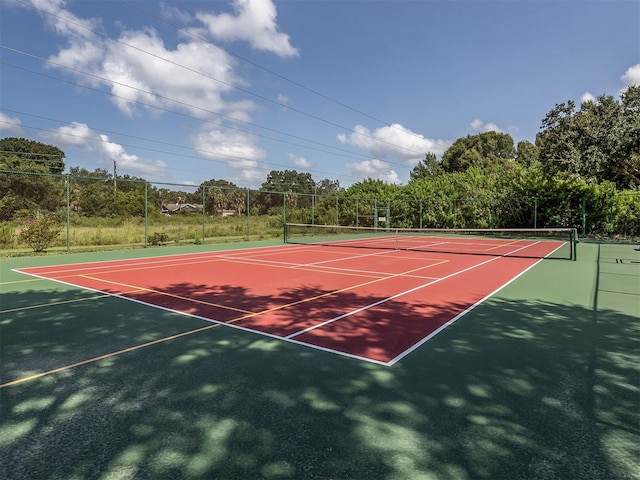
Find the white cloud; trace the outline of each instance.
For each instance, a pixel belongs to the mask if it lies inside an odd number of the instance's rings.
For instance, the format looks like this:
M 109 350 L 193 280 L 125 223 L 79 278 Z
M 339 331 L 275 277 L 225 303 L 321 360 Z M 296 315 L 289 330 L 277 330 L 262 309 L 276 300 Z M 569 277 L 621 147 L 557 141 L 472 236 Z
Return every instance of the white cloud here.
M 353 132 L 349 135 L 343 134 L 338 134 L 338 139 L 341 143 L 351 145 L 365 150 L 374 157 L 386 159 L 401 159 L 410 165 L 415 164 L 424 158 L 425 154 L 429 152 L 440 156 L 452 142 L 428 139 L 421 135 L 415 133 L 398 123 L 376 129 L 372 131 L 361 125 L 356 125 Z
M 633 86 L 640 85 L 640 64 L 636 64 L 631 67 L 623 74 L 621 78 L 627 86 Z
M 49 27 L 56 31 L 56 33 L 62 36 L 72 38 L 83 38 L 88 39 L 93 38 L 94 34 L 90 30 L 100 30 L 102 23 L 100 20 L 95 18 L 89 19 L 82 18 L 63 8 L 68 4 L 67 0 L 31 0 L 30 3 L 37 9 L 50 14 L 42 16 Z
M 203 130 L 196 135 L 192 140 L 194 147 L 201 157 L 211 160 L 224 160 L 231 168 L 246 169 L 256 169 L 259 161 L 265 158 L 265 151 L 256 146 L 257 138 L 251 134 L 233 130 L 226 130 L 214 129 L 212 130 Z
M 43 131 L 40 135 L 44 140 L 62 147 L 67 147 L 78 148 L 86 150 L 91 150 L 95 149 L 94 141 L 99 140 L 99 135 L 89 128 L 87 124 L 73 121 L 70 125 L 66 125 L 52 131 Z
M 106 135 L 98 133 L 83 123 L 73 121 L 71 125 L 60 127 L 54 131 L 43 132 L 41 136 L 44 140 L 63 148 L 68 147 L 95 152 L 103 166 L 110 168 L 115 160 L 119 172 L 143 176 L 162 176 L 166 174 L 167 164 L 159 160 L 144 159 L 134 154 L 129 154 L 122 145 L 113 141 Z
M 171 21 L 177 21 L 183 24 L 189 24 L 193 19 L 193 15 L 187 12 L 181 10 L 176 7 L 170 6 L 164 3 L 160 3 L 160 8 L 161 14 L 164 19 Z
M 492 131 L 499 133 L 504 133 L 502 129 L 501 129 L 494 123 L 489 122 L 485 122 L 479 119 L 474 119 L 470 124 L 471 128 L 476 131 L 483 133 L 487 132 Z
M 4 113 L 0 112 L 0 132 L 19 135 L 23 135 L 23 132 L 20 119 L 16 117 L 10 117 Z
M 231 181 L 237 185 L 242 186 L 246 186 L 250 187 L 255 188 L 259 187 L 264 181 L 268 174 L 269 170 L 268 168 L 256 168 L 252 169 L 247 169 L 239 171 L 239 174 L 231 177 Z
M 289 156 L 290 161 L 296 166 L 300 168 L 310 168 L 313 164 L 305 158 L 300 156 L 296 156 L 296 155 L 290 153 Z
M 204 41 L 190 37 L 173 48 L 168 48 L 154 28 L 145 28 L 138 30 L 123 30 L 116 40 L 103 37 L 93 31 L 101 31 L 101 20 L 80 18 L 65 8 L 66 2 L 62 1 L 31 0 L 35 6 L 53 14 L 43 15 L 44 19 L 67 43 L 49 58 L 51 68 L 67 67 L 65 71 L 76 77 L 77 82 L 97 88 L 106 86 L 114 96 L 111 101 L 126 115 L 132 116 L 146 108 L 157 116 L 164 109 L 181 111 L 205 119 L 211 118 L 212 112 L 226 114 L 244 121 L 250 120 L 249 112 L 255 109 L 254 101 L 246 100 L 229 103 L 222 97 L 233 89 L 232 85 L 240 85 L 246 83 L 234 72 L 235 60 L 224 51 Z M 173 9 L 171 14 L 174 18 L 189 19 Z M 137 102 L 147 105 L 142 108 Z
M 237 82 L 232 69 L 232 59 L 224 52 L 207 43 L 201 42 L 180 43 L 174 50 L 167 49 L 162 40 L 153 29 L 148 29 L 143 31 L 124 32 L 120 38 L 124 42 L 137 48 L 132 48 L 116 42 L 110 42 L 105 46 L 106 50 L 103 61 L 100 66 L 99 75 L 110 80 L 109 85 L 113 94 L 118 96 L 112 100 L 120 110 L 129 115 L 134 114 L 135 102 L 141 102 L 152 107 L 175 110 L 185 110 L 190 114 L 200 118 L 211 118 L 211 112 L 225 112 L 228 106 L 221 96 L 232 89 L 230 85 Z M 239 104 L 247 109 L 253 109 L 253 103 L 248 101 L 242 104 L 234 103 L 232 110 L 237 111 Z
M 387 163 L 378 159 L 371 160 L 365 160 L 360 162 L 347 164 L 345 165 L 349 168 L 356 174 L 363 177 L 382 180 L 388 183 L 397 184 L 401 183 L 397 174 L 394 170 L 390 169 L 390 165 Z
M 583 103 L 591 102 L 595 103 L 597 99 L 596 98 L 593 94 L 589 92 L 585 92 L 581 97 L 580 101 Z
M 234 14 L 223 13 L 218 15 L 202 12 L 196 14 L 197 19 L 203 23 L 212 37 L 219 40 L 232 41 L 242 40 L 247 42 L 255 49 L 271 52 L 283 57 L 297 56 L 299 51 L 291 45 L 289 36 L 278 31 L 276 20 L 277 14 L 275 4 L 270 0 L 233 0 Z

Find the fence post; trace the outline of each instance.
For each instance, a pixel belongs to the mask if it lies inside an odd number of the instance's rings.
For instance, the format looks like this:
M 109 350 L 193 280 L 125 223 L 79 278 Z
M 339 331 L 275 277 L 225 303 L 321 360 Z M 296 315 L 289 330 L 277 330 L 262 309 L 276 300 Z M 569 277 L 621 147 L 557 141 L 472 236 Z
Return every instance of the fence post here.
M 148 200 L 148 182 L 145 182 L 145 215 L 145 220 L 144 241 L 144 245 L 146 249 L 148 246 L 148 231 L 149 221 Z
M 356 227 L 360 226 L 359 225 L 359 198 L 357 198 L 355 199 L 356 205 Z
M 283 198 L 283 224 L 286 224 L 286 200 L 287 196 L 286 192 L 282 192 Z
M 537 206 L 538 204 L 537 199 L 538 201 L 537 197 L 534 197 L 534 229 L 537 229 Z
M 66 174 L 65 178 L 66 190 L 66 252 L 69 253 L 70 251 L 70 174 Z
M 247 221 L 247 227 L 246 238 L 248 242 L 250 239 L 250 192 L 249 188 L 246 188 L 246 201 Z
M 312 215 L 311 219 L 312 221 L 312 225 L 315 225 L 315 208 L 317 191 L 317 187 L 314 181 L 314 191 L 312 199 Z
M 206 195 L 206 185 L 203 185 L 202 192 L 202 197 L 201 195 L 202 201 L 202 243 L 204 246 L 205 242 L 205 233 L 206 211 L 205 205 Z
M 378 208 L 377 197 L 374 197 L 374 228 L 378 229 Z
M 586 234 L 586 195 L 583 195 L 582 204 L 582 236 L 584 237 Z
M 609 238 L 613 238 L 613 230 L 614 206 L 614 197 L 612 196 L 610 200 L 609 221 Z

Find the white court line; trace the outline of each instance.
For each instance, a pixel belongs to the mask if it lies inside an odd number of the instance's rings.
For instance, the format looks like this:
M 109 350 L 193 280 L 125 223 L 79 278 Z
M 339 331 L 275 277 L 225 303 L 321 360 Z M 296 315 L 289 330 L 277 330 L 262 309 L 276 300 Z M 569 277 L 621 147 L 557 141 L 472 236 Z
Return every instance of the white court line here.
M 415 344 L 406 350 L 400 353 L 399 355 L 385 363 L 386 366 L 391 366 L 399 361 L 417 349 L 443 330 L 455 322 L 466 314 L 507 286 L 543 260 L 544 259 L 540 259 L 487 295 L 463 311 L 435 330 Z
M 223 250 L 216 252 L 206 252 L 180 253 L 128 259 L 116 259 L 106 260 L 84 261 L 59 265 L 55 266 L 58 270 L 46 270 L 46 274 L 69 273 L 86 270 L 88 265 L 93 269 L 108 269 L 116 267 L 120 267 L 143 266 L 175 262 L 178 257 L 185 257 L 185 260 L 210 259 L 214 259 L 224 255 L 227 252 L 242 252 L 258 250 L 280 250 L 299 249 L 303 250 L 307 248 L 303 248 L 299 245 L 288 245 L 284 244 L 276 246 L 250 247 L 233 250 Z M 53 268 L 54 266 L 33 266 L 29 267 L 15 268 L 10 271 L 21 273 L 26 273 L 21 270 L 34 270 L 39 269 L 43 270 L 49 267 Z
M 387 272 L 345 268 L 337 267 L 324 266 L 324 264 L 338 262 L 349 261 L 355 259 L 364 258 L 373 256 L 388 255 L 392 252 L 397 251 L 388 249 L 378 252 L 347 256 L 338 258 L 300 264 L 300 263 L 261 259 L 257 259 L 250 257 L 236 257 L 231 255 L 223 257 L 234 260 L 242 260 L 251 263 L 261 263 L 283 265 L 300 268 L 311 267 L 315 267 L 329 271 L 338 271 L 346 273 L 382 275 L 384 276 L 395 275 L 399 275 L 395 272 Z M 439 277 L 424 276 L 420 275 L 400 275 L 400 277 L 426 279 L 434 279 Z M 430 265 L 425 266 L 427 269 Z
M 497 260 L 502 257 L 495 257 L 485 261 L 458 271 L 448 275 L 426 283 L 407 290 L 386 298 L 335 317 L 308 328 L 293 333 L 284 338 L 290 339 L 313 330 L 342 319 L 369 309 L 390 301 L 405 295 L 450 278 L 478 267 Z
M 164 307 L 151 303 L 138 300 L 119 294 L 109 294 L 103 291 L 72 283 L 46 277 L 31 273 L 21 272 L 18 268 L 13 270 L 30 276 L 52 281 L 90 291 L 97 292 L 136 303 L 198 319 L 211 323 L 225 326 L 279 340 L 288 342 L 317 350 L 384 366 L 391 366 L 426 342 L 438 333 L 491 296 L 515 280 L 541 261 L 541 259 L 517 275 L 500 287 L 467 309 L 390 361 L 385 362 L 308 343 L 292 338 L 306 332 L 370 308 L 446 279 L 504 257 L 496 256 L 486 261 L 411 289 L 388 298 L 329 320 L 320 324 L 284 337 L 253 329 L 243 327 L 229 323 Z M 284 246 L 254 247 L 235 250 L 234 252 L 274 249 L 280 252 L 284 249 L 298 249 L 317 248 L 317 245 L 293 246 Z M 203 255 L 198 253 L 192 254 L 180 254 L 141 258 L 135 260 L 144 260 L 150 258 L 164 258 L 182 256 L 191 258 Z M 105 260 L 96 262 L 83 262 L 84 265 L 95 263 L 109 262 L 110 264 L 119 260 Z M 523 247 L 512 251 L 508 255 L 528 247 Z M 210 256 L 213 252 L 205 252 L 204 257 Z M 222 255 L 213 254 L 214 258 Z M 76 263 L 68 266 L 82 265 Z M 386 252 L 377 252 L 381 254 Z

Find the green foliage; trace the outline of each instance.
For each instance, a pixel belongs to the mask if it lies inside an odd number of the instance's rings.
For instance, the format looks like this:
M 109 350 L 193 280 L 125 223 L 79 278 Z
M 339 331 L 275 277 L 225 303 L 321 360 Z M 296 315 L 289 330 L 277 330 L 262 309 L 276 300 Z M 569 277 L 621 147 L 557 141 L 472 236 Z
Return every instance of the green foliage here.
M 288 170 L 280 171 L 272 170 L 267 176 L 266 180 L 261 185 L 260 192 L 256 194 L 255 201 L 259 206 L 259 210 L 261 214 L 269 212 L 271 208 L 279 206 L 283 204 L 283 193 L 293 195 L 296 200 L 295 206 L 304 207 L 310 207 L 313 201 L 314 194 L 317 193 L 317 186 L 310 173 L 301 173 L 294 170 Z
M 51 214 L 45 214 L 38 211 L 30 218 L 22 222 L 21 229 L 19 233 L 19 241 L 29 246 L 35 252 L 44 252 L 61 233 L 62 227 L 55 215 Z
M 537 146 L 527 141 L 520 141 L 517 146 L 516 157 L 516 161 L 520 164 L 526 167 L 530 167 L 539 161 L 540 155 L 539 150 Z
M 488 167 L 494 164 L 500 164 L 507 160 L 512 160 L 516 157 L 516 153 L 513 140 L 511 136 L 507 134 L 491 131 L 476 135 L 472 135 L 456 140 L 447 150 L 443 155 L 441 165 L 445 171 L 451 173 L 464 171 L 470 167 Z
M 64 179 L 60 177 L 50 176 L 43 171 L 24 173 L 0 172 L 0 220 L 12 220 L 20 210 L 56 210 L 64 205 L 65 194 Z M 0 158 L 0 169 L 6 168 L 16 158 Z
M 164 232 L 154 232 L 153 234 L 149 235 L 148 239 L 148 243 L 153 246 L 159 246 L 167 242 L 168 242 L 168 235 Z
M 403 227 L 574 227 L 590 236 L 638 236 L 640 231 L 640 191 L 637 185 L 640 178 L 640 88 L 631 87 L 623 96 L 620 104 L 611 97 L 602 96 L 595 102 L 586 102 L 577 112 L 574 103 L 557 105 L 543 121 L 543 129 L 535 145 L 521 140 L 515 149 L 513 139 L 507 134 L 488 132 L 459 139 L 444 153 L 441 161 L 431 152 L 410 171 L 410 182 L 403 186 L 369 178 L 344 189 L 335 181 L 325 179 L 316 183 L 310 174 L 290 170 L 270 172 L 260 191 L 239 188 L 231 182 L 213 179 L 204 182 L 193 192 L 153 186 L 144 180 L 126 175 L 115 178 L 105 169 L 88 170 L 72 166 L 69 175 L 51 174 L 48 162 L 42 162 L 42 151 L 18 152 L 17 146 L 36 145 L 22 139 L 6 139 L 5 145 L 17 152 L 0 153 L 0 221 L 4 221 L 0 235 L 0 243 L 9 244 L 23 240 L 12 234 L 15 219 L 30 211 L 54 212 L 69 208 L 71 244 L 77 245 L 142 245 L 150 222 L 163 232 L 150 235 L 148 241 L 153 245 L 174 241 L 178 243 L 205 243 L 211 239 L 280 236 L 283 222 L 371 226 L 384 225 Z M 204 212 L 166 216 L 161 214 L 160 205 L 179 202 L 204 205 Z M 233 210 L 236 215 L 226 218 L 219 216 L 220 210 Z
M 424 160 L 420 161 L 410 172 L 410 182 L 422 179 L 426 179 L 435 177 L 444 173 L 444 170 L 437 159 L 436 155 L 432 153 L 427 153 Z
M 31 171 L 43 169 L 46 173 L 55 174 L 59 174 L 63 172 L 65 155 L 63 151 L 54 146 L 35 141 L 22 138 L 9 137 L 0 139 L 0 157 L 5 156 L 11 156 L 18 159 L 21 165 L 13 169 L 21 171 Z
M 12 245 L 14 240 L 14 226 L 8 223 L 4 223 L 0 225 L 0 245 L 7 246 Z
M 615 196 L 611 205 L 612 218 L 611 231 L 624 238 L 631 237 L 640 237 L 640 192 L 635 191 L 623 191 Z
M 631 86 L 623 95 L 620 103 L 613 96 L 601 95 L 594 101 L 584 102 L 578 111 L 573 101 L 556 105 L 546 116 L 542 124 L 542 132 L 536 137 L 536 144 L 540 150 L 540 159 L 548 175 L 564 173 L 590 180 L 599 181 L 607 180 L 616 184 L 619 189 L 632 188 L 640 185 L 640 86 Z
M 343 196 L 358 198 L 365 198 L 390 199 L 397 195 L 401 188 L 400 185 L 390 184 L 378 179 L 372 179 L 371 178 L 355 183 L 346 189 Z

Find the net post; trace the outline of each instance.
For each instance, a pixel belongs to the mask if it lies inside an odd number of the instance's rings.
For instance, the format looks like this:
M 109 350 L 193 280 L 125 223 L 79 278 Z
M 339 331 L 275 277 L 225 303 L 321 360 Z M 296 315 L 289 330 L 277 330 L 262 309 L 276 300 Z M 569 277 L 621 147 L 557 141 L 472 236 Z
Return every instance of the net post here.
M 572 239 L 571 243 L 572 247 L 572 259 L 573 261 L 577 261 L 577 248 L 578 240 L 577 229 L 573 228 L 571 233 Z

